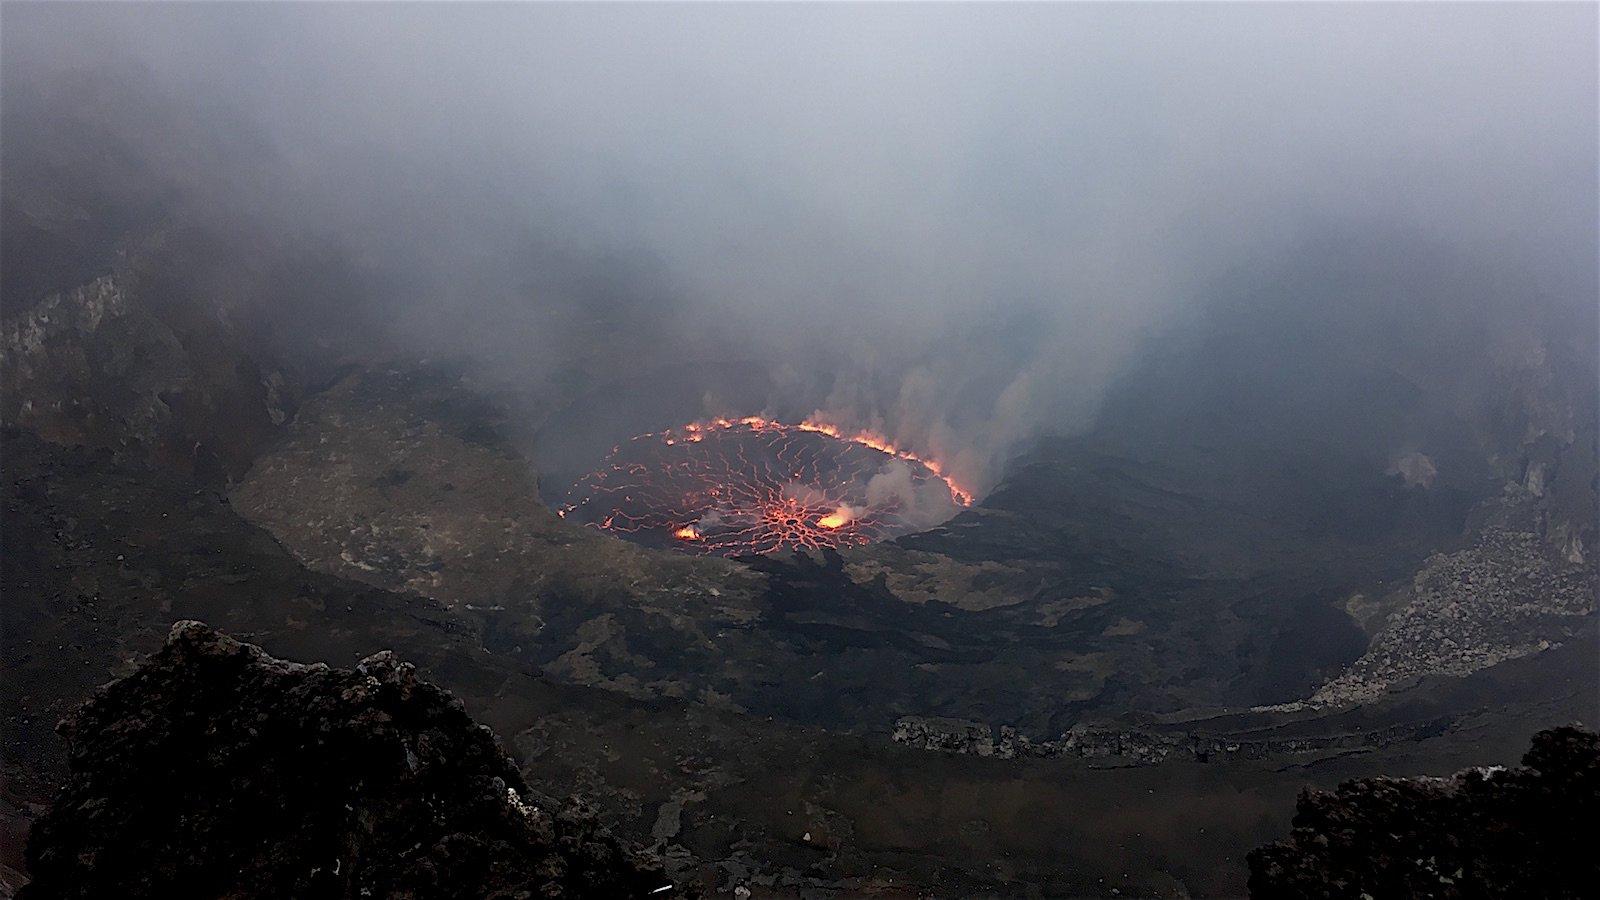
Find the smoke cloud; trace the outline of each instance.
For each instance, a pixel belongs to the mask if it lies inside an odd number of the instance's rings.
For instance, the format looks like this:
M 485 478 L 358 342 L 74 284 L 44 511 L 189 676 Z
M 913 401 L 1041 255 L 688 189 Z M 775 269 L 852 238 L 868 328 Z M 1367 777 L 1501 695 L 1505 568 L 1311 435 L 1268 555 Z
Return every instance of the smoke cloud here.
M 1220 289 L 1292 258 L 1312 272 L 1325 235 L 1386 233 L 1521 274 L 1495 304 L 1593 303 L 1595 241 L 1596 9 L 1588 5 L 564 5 L 8 5 L 4 15 L 5 102 L 49 104 L 59 84 L 116 78 L 153 98 L 182 98 L 167 121 L 129 114 L 115 124 L 136 152 L 184 164 L 172 177 L 207 187 L 188 202 L 209 217 L 261 217 L 327 240 L 361 273 L 366 327 L 418 355 L 462 356 L 525 405 L 530 434 L 554 410 L 550 398 L 614 384 L 666 419 L 668 384 L 701 407 L 691 415 L 819 414 L 844 427 L 872 429 L 942 461 L 958 479 L 984 489 L 1000 478 L 1007 455 L 1032 436 L 1086 427 L 1113 381 L 1151 336 L 1192 318 Z M 170 135 L 247 133 L 206 158 L 201 172 Z M 617 431 L 673 424 L 619 413 Z M 43 135 L 5 133 L 7 159 Z M 1418 280 L 1406 292 L 1431 296 L 1445 287 Z M 888 472 L 880 492 L 904 491 Z
M 885 508 L 897 510 L 900 517 L 914 528 L 926 528 L 947 520 L 957 511 L 951 496 L 942 483 L 928 479 L 919 485 L 914 479 L 910 464 L 894 459 L 868 481 L 865 491 L 868 508 Z

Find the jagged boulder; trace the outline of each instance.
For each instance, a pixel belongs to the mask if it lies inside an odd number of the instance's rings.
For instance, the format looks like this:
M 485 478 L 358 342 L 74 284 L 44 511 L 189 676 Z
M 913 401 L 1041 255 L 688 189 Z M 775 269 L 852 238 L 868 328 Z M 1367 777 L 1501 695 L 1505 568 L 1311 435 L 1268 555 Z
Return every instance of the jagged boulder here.
M 1537 733 L 1520 769 L 1469 769 L 1451 778 L 1370 778 L 1346 782 L 1333 792 L 1307 790 L 1300 796 L 1291 840 L 1258 849 L 1249 854 L 1251 896 L 1260 900 L 1287 898 L 1590 898 L 1600 881 L 1600 858 L 1591 844 L 1595 824 L 1600 821 L 1600 735 L 1571 726 Z
M 645 896 L 668 884 L 652 861 L 612 838 L 579 803 L 554 804 L 531 795 L 514 764 L 485 727 L 475 723 L 451 694 L 417 678 L 414 668 L 386 651 L 367 658 L 354 671 L 285 662 L 196 622 L 176 623 L 165 645 L 132 674 L 106 687 L 59 726 L 70 745 L 70 776 L 50 811 L 35 823 L 26 855 L 33 879 L 19 897 L 486 897 Z

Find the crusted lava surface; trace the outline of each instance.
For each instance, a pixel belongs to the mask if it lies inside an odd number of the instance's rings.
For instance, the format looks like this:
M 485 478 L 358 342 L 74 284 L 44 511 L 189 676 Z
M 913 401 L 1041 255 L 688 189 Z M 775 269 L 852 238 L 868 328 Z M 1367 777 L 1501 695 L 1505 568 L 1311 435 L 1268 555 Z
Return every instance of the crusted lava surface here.
M 640 435 L 614 449 L 601 468 L 579 480 L 561 513 L 570 520 L 607 530 L 638 542 L 694 553 L 729 557 L 865 545 L 893 537 L 948 518 L 972 498 L 934 464 L 873 435 L 848 436 L 835 427 L 815 422 L 788 425 L 758 417 L 692 423 L 680 429 Z

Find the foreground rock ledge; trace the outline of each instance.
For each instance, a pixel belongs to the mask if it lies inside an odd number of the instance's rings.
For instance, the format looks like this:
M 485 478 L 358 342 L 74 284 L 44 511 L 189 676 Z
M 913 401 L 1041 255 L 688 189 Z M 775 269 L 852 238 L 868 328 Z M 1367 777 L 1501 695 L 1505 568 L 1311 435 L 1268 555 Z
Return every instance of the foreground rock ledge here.
M 385 652 L 366 658 L 354 671 L 285 662 L 194 621 L 175 623 L 165 645 L 130 676 L 108 685 L 59 727 L 69 743 L 70 777 L 51 810 L 35 824 L 26 854 L 33 880 L 18 897 L 470 897 L 667 896 L 673 893 L 652 861 L 611 837 L 575 801 L 557 806 L 532 797 L 515 766 L 485 727 L 475 724 L 452 695 L 416 677 L 414 667 Z
M 1520 768 L 1469 769 L 1449 778 L 1365 778 L 1344 783 L 1334 792 L 1308 790 L 1300 796 L 1291 839 L 1249 853 L 1251 896 L 1257 900 L 1284 898 L 1584 898 L 1600 889 L 1600 857 L 1592 844 L 1595 825 L 1600 822 L 1600 735 L 1570 726 L 1538 732 Z

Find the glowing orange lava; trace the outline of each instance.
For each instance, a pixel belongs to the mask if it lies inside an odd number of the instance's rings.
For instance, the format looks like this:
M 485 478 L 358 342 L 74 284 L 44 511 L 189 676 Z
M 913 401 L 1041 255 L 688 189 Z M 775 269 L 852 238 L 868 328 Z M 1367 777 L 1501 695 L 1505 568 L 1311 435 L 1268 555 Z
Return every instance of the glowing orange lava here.
M 841 527 L 849 522 L 853 517 L 844 509 L 826 515 L 819 519 L 817 524 L 821 527 L 829 529 L 836 529 Z
M 666 431 L 640 435 L 612 451 L 603 467 L 578 481 L 560 515 L 645 543 L 700 554 L 731 556 L 866 544 L 892 537 L 944 518 L 972 502 L 970 493 L 956 484 L 937 464 L 870 432 L 849 433 L 814 419 L 788 425 L 761 417 L 701 421 Z

